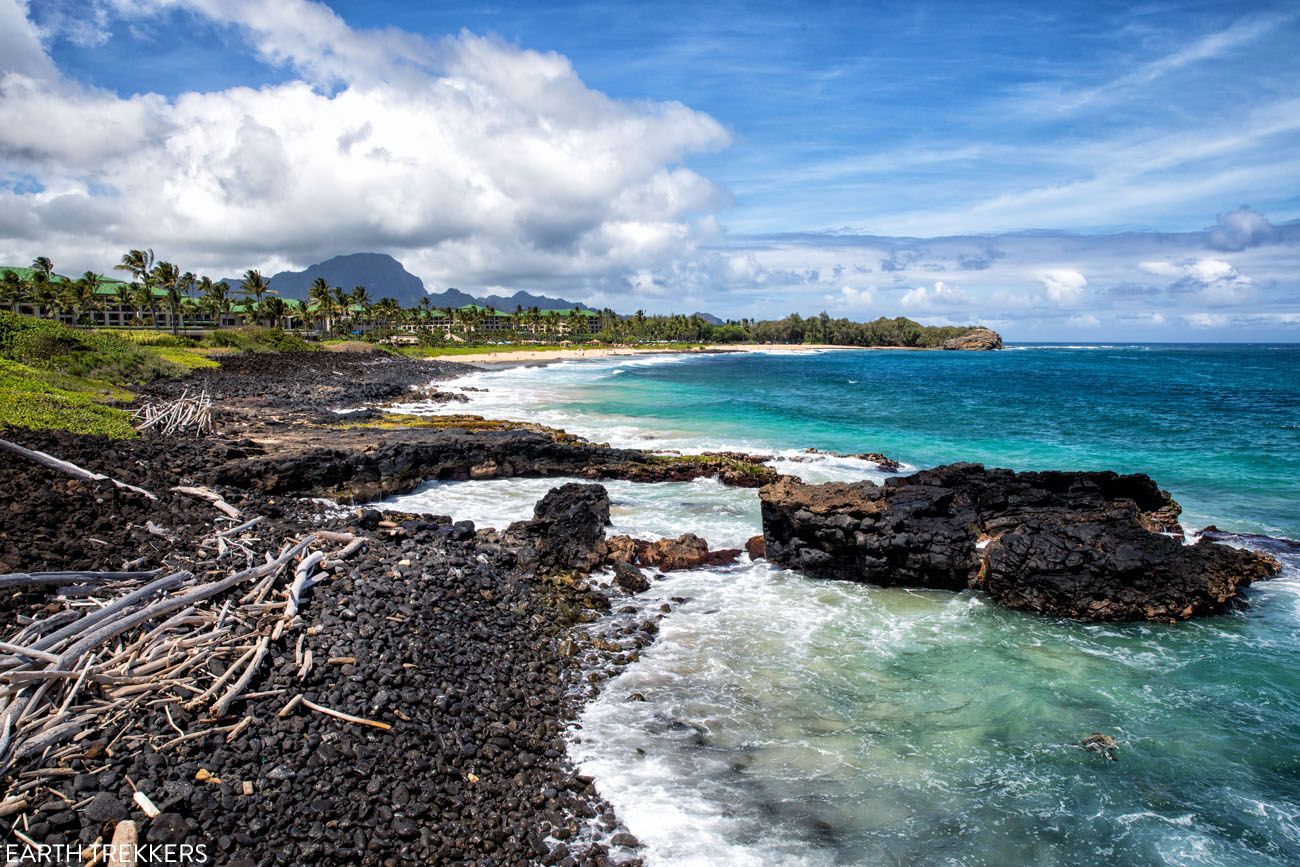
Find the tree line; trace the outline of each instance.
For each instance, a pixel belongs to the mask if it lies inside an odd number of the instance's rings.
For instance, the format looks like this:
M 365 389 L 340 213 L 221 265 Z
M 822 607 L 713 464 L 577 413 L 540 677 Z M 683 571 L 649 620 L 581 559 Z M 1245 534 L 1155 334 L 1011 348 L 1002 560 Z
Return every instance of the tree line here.
M 10 268 L 0 273 L 0 306 L 16 310 L 23 303 L 68 315 L 74 324 L 89 324 L 90 314 L 113 304 L 136 311 L 130 325 L 157 326 L 163 309 L 174 332 L 186 326 L 187 316 L 192 324 L 215 328 L 237 308 L 255 323 L 276 326 L 312 326 L 319 334 L 348 334 L 364 323 L 367 337 L 381 337 L 399 330 L 413 331 L 424 341 L 439 342 L 443 334 L 454 332 L 472 339 L 487 337 L 525 339 L 565 335 L 609 343 L 648 343 L 659 342 L 813 344 L 933 348 L 970 330 L 965 326 L 926 326 L 902 316 L 863 322 L 821 314 L 804 318 L 796 312 L 778 320 L 738 319 L 716 325 L 697 315 L 657 315 L 638 310 L 624 317 L 607 307 L 589 318 L 576 307 L 570 311 L 547 311 L 519 306 L 511 313 L 489 307 L 439 308 L 426 298 L 414 307 L 405 307 L 393 298 L 374 299 L 365 285 L 346 291 L 318 277 L 308 289 L 306 304 L 283 299 L 258 270 L 248 269 L 237 286 L 185 271 L 167 260 L 157 260 L 151 249 L 131 249 L 113 269 L 130 274 L 130 281 L 112 281 L 112 294 L 101 291 L 111 282 L 89 270 L 76 279 L 57 278 L 49 257 L 37 257 L 24 275 Z

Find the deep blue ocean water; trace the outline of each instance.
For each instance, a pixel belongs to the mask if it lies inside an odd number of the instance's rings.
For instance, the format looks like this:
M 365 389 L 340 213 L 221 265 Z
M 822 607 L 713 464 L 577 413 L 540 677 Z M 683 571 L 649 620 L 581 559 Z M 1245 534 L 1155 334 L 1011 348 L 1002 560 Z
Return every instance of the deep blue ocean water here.
M 1283 577 L 1252 587 L 1246 610 L 1181 624 L 1082 624 L 1005 611 L 974 593 L 920 592 L 815 580 L 759 562 L 666 576 L 631 603 L 642 619 L 671 597 L 688 599 L 660 622 L 659 640 L 588 705 L 574 734 L 571 753 L 644 843 L 649 864 L 1300 865 L 1300 558 L 1289 556 Z M 470 406 L 412 408 L 534 419 L 613 444 L 675 449 L 742 448 L 777 453 L 780 469 L 812 479 L 882 477 L 866 462 L 800 454 L 807 447 L 849 453 L 879 450 L 915 468 L 964 459 L 1020 469 L 1073 468 L 1148 472 L 1184 505 L 1184 523 L 1300 538 L 1300 346 L 1155 345 L 1151 346 L 1017 347 L 995 353 L 864 351 L 624 358 L 475 373 Z M 612 484 L 614 529 L 646 537 L 696 532 L 718 545 L 734 545 L 760 530 L 756 494 L 700 481 L 686 484 Z M 524 516 L 554 480 L 497 480 L 431 486 L 400 503 L 495 525 Z M 1120 741 L 1118 762 L 1079 749 L 1079 739 L 1096 730 Z

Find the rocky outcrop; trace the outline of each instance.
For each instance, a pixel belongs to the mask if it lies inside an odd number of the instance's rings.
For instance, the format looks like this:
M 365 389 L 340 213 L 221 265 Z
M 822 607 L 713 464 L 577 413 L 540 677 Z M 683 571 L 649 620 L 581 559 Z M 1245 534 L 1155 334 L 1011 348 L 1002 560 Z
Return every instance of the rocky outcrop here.
M 615 562 L 612 566 L 615 582 L 621 589 L 630 594 L 639 593 L 649 589 L 650 584 L 644 573 L 636 566 L 628 562 Z
M 664 539 L 652 542 L 623 535 L 610 538 L 606 544 L 606 561 L 612 564 L 629 563 L 656 568 L 663 572 L 728 565 L 736 562 L 741 552 L 737 549 L 710 550 L 708 541 L 688 532 L 675 539 Z
M 569 483 L 551 490 L 535 505 L 533 518 L 528 521 L 516 522 L 507 529 L 506 538 L 520 545 L 519 566 L 541 575 L 571 572 L 588 572 L 602 563 L 606 553 L 604 528 L 609 522 L 610 501 L 606 489 L 598 484 Z
M 1203 541 L 1193 547 L 1180 544 L 1179 506 L 1147 476 L 1097 472 L 1018 473 L 971 464 L 954 464 L 884 481 L 809 485 L 787 478 L 760 490 L 766 555 L 774 563 L 802 570 L 810 576 L 881 584 L 958 590 L 976 586 L 1007 606 L 1047 614 L 1099 620 L 1176 619 L 1221 611 L 1235 599 L 1237 588 L 1277 573 L 1278 565 L 1272 558 Z
M 945 350 L 998 350 L 1003 348 L 1002 338 L 996 331 L 983 327 L 977 327 L 960 336 L 944 341 L 941 348 Z
M 775 481 L 779 474 L 760 463 L 730 455 L 668 456 L 560 439 L 542 432 L 522 430 L 467 431 L 449 429 L 396 432 L 380 446 L 366 449 L 315 448 L 294 453 L 240 460 L 220 465 L 207 476 L 208 483 L 251 489 L 266 494 L 312 494 L 345 501 L 373 501 L 412 490 L 425 481 L 524 477 L 575 476 L 591 479 L 619 479 L 644 482 L 689 480 L 713 476 L 726 485 L 756 487 Z
M 766 555 L 765 550 L 764 536 L 760 534 L 752 537 L 746 541 L 745 548 L 747 555 L 753 560 L 764 559 Z

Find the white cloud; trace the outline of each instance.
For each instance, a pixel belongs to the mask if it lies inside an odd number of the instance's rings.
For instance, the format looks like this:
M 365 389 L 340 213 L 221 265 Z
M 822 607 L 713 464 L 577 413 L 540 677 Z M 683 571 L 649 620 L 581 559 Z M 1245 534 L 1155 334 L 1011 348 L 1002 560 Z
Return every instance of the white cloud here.
M 824 299 L 833 303 L 837 306 L 849 308 L 861 308 L 874 304 L 874 294 L 870 288 L 857 288 L 847 285 L 840 287 L 840 294 L 827 294 Z
M 1094 315 L 1086 314 L 1075 314 L 1070 316 L 1066 321 L 1073 326 L 1083 328 L 1095 328 L 1100 327 L 1101 323 L 1100 319 Z
M 1047 299 L 1053 304 L 1059 307 L 1075 307 L 1082 303 L 1088 282 L 1085 276 L 1077 270 L 1065 269 L 1049 269 L 1039 273 L 1038 278 L 1044 287 Z
M 689 154 L 724 146 L 729 136 L 714 119 L 674 102 L 633 103 L 614 100 L 585 86 L 566 58 L 467 34 L 434 43 L 402 32 L 353 30 L 323 5 L 295 0 L 273 4 L 198 0 L 177 4 L 155 1 L 130 13 L 176 4 L 242 29 L 265 57 L 289 65 L 306 80 L 265 87 L 124 98 L 61 78 L 43 53 L 15 52 L 0 59 L 0 154 L 46 188 L 35 194 L 0 188 L 0 210 L 22 219 L 0 217 L 0 239 L 32 238 L 58 262 L 73 257 L 102 268 L 129 247 L 150 246 L 185 267 L 221 275 L 252 266 L 300 265 L 354 249 L 392 252 L 431 283 L 523 285 L 552 278 L 608 282 L 692 253 L 692 217 L 726 199 L 709 181 L 679 164 Z M 31 47 L 35 31 L 8 0 L 0 0 L 5 46 Z
M 968 305 L 972 300 L 969 295 L 957 288 L 938 281 L 931 287 L 917 287 L 904 293 L 900 301 L 903 308 L 916 310 L 931 310 L 948 309 Z
M 1225 314 L 1214 314 L 1201 312 L 1190 314 L 1184 317 L 1187 322 L 1194 327 L 1199 328 L 1220 328 L 1228 325 L 1231 321 L 1231 317 Z
M 1205 303 L 1220 305 L 1243 303 L 1257 297 L 1259 287 L 1253 279 L 1240 273 L 1230 262 L 1215 258 L 1194 258 L 1175 263 L 1168 261 L 1147 261 L 1139 264 L 1139 268 L 1146 273 L 1173 280 L 1168 288 L 1171 293 L 1190 293 Z
M 1215 249 L 1227 251 L 1238 251 L 1276 241 L 1279 235 L 1278 230 L 1263 216 L 1244 205 L 1238 209 L 1218 216 L 1215 226 L 1208 230 L 1208 244 Z

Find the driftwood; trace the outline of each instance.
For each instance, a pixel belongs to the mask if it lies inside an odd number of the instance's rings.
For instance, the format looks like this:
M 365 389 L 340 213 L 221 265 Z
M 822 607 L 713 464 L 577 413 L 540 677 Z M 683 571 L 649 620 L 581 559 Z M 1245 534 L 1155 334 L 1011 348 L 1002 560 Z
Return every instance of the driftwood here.
M 23 586 L 104 583 L 110 581 L 149 577 L 157 574 L 157 570 L 147 572 L 130 571 L 118 572 L 70 571 L 30 573 L 8 573 L 0 575 L 0 589 L 10 587 Z
M 197 437 L 214 431 L 212 408 L 212 400 L 205 387 L 198 396 L 191 396 L 187 388 L 179 398 L 169 401 L 147 403 L 140 407 L 133 416 L 141 421 L 136 428 L 138 432 L 153 429 L 166 436 L 181 432 L 193 431 Z
M 0 438 L 0 448 L 52 469 L 60 471 L 72 477 L 85 481 L 108 481 L 120 489 L 142 495 L 151 500 L 157 500 L 157 496 L 146 490 L 117 480 L 102 474 L 92 472 L 69 462 L 54 457 L 43 452 L 29 449 Z
M 114 829 L 107 861 L 107 867 L 136 867 L 137 863 L 138 832 L 136 822 L 129 820 L 118 821 Z
M 387 730 L 392 728 L 391 724 L 352 715 L 320 705 L 310 701 L 302 697 L 299 703 L 308 708 L 317 712 L 349 722 Z
M 207 488 L 186 486 L 175 486 L 170 489 L 171 491 L 205 500 L 232 519 L 241 519 L 241 513 L 215 492 Z
M 16 764 L 54 773 L 53 765 L 79 754 L 81 740 L 94 731 L 116 731 L 109 745 L 126 736 L 127 743 L 153 742 L 156 750 L 217 731 L 236 739 L 253 723 L 250 716 L 233 725 L 186 733 L 166 711 L 176 738 L 166 739 L 134 727 L 144 708 L 161 698 L 195 707 L 211 701 L 213 718 L 225 717 L 236 702 L 279 692 L 250 693 L 273 644 L 285 630 L 295 628 L 302 595 L 323 561 L 340 560 L 358 548 L 350 535 L 342 550 L 307 550 L 315 544 L 336 545 L 311 534 L 257 558 L 264 561 L 215 578 L 210 565 L 201 579 L 187 570 L 159 576 L 157 572 L 76 575 L 102 578 L 88 611 L 86 602 L 64 600 L 71 607 L 43 620 L 25 619 L 0 635 L 0 772 L 12 779 Z M 282 581 L 284 602 L 261 601 L 275 581 Z M 234 594 L 249 586 L 267 588 L 252 600 L 240 602 Z M 206 663 L 222 659 L 226 669 L 216 676 Z M 16 791 L 10 786 L 2 803 L 15 804 Z M 49 578 L 41 574 L 15 579 Z

